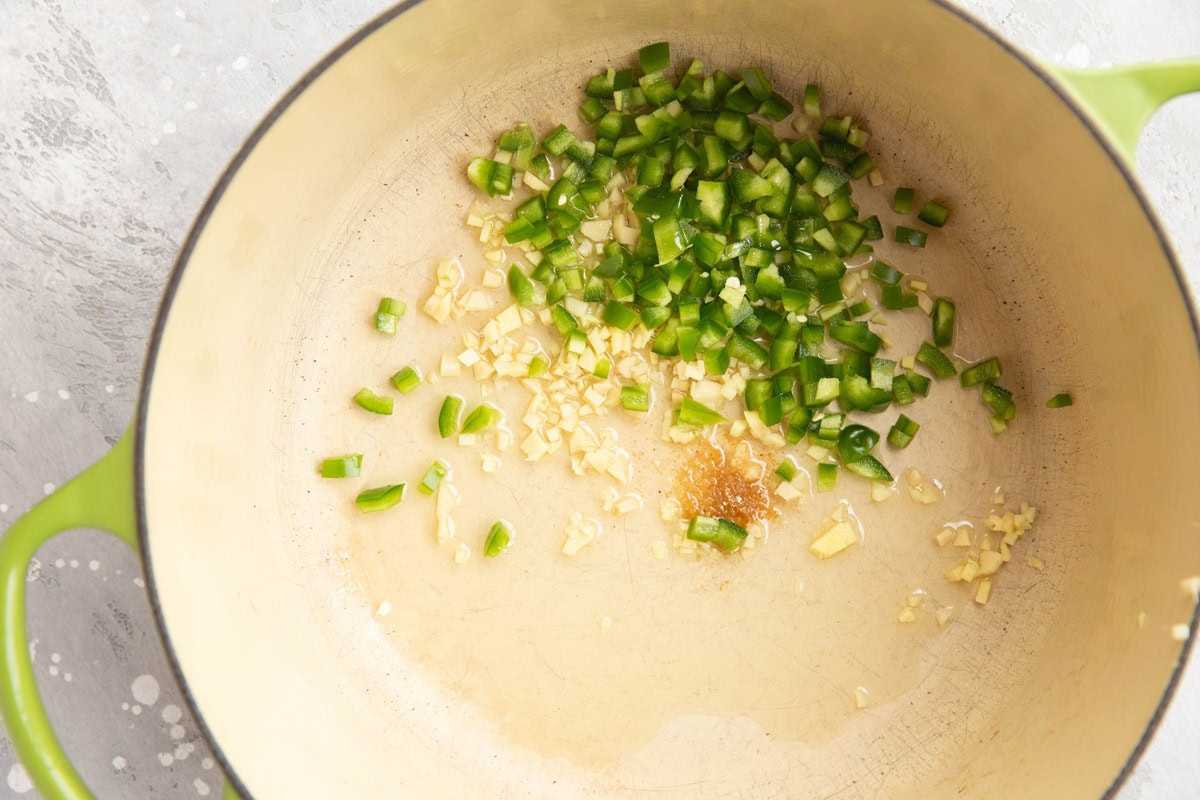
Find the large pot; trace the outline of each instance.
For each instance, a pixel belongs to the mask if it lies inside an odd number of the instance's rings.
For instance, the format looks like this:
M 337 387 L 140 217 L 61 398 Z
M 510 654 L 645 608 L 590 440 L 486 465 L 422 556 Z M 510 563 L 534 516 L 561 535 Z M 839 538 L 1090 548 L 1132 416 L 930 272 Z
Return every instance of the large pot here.
M 183 247 L 152 337 L 135 425 L 109 456 L 20 519 L 0 542 L 5 676 L 0 705 L 21 758 L 46 798 L 91 797 L 59 746 L 37 694 L 24 623 L 24 570 L 37 547 L 58 531 L 81 524 L 110 530 L 142 553 L 161 632 L 192 706 L 241 795 L 254 798 L 648 797 L 1094 798 L 1113 795 L 1151 734 L 1190 650 L 1176 625 L 1195 623 L 1195 600 L 1179 583 L 1200 571 L 1200 518 L 1189 498 L 1200 477 L 1200 369 L 1196 322 L 1176 259 L 1129 168 L 1139 127 L 1160 102 L 1200 86 L 1200 62 L 1083 73 L 1046 70 L 941 2 L 759 3 L 745 5 L 526 0 L 517 8 L 476 0 L 407 2 L 370 24 L 312 70 L 265 119 L 222 177 Z M 513 121 L 572 119 L 581 76 L 660 38 L 716 67 L 761 63 L 792 96 L 811 78 L 869 124 L 881 170 L 958 201 L 940 247 L 903 258 L 971 314 L 969 352 L 1004 356 L 1012 389 L 1029 400 L 1007 434 L 994 440 L 975 409 L 940 399 L 912 456 L 951 489 L 946 514 L 980 508 L 996 483 L 1041 507 L 1036 551 L 1048 569 L 1019 571 L 985 608 L 965 613 L 945 632 L 865 634 L 908 588 L 935 584 L 943 570 L 915 517 L 866 508 L 864 553 L 830 579 L 777 526 L 772 552 L 752 561 L 662 567 L 621 552 L 581 564 L 533 555 L 481 571 L 460 571 L 428 542 L 429 507 L 409 502 L 388 522 L 360 517 L 340 487 L 314 477 L 313 463 L 334 451 L 364 449 L 379 471 L 409 474 L 431 459 L 425 423 L 379 425 L 347 413 L 345 398 L 377 364 L 419 358 L 446 345 L 450 333 L 421 322 L 389 352 L 360 320 L 373 298 L 398 291 L 414 301 L 429 294 L 435 258 L 478 252 L 460 218 L 472 191 L 462 176 L 466 158 Z M 472 512 L 538 515 L 552 528 L 563 505 L 554 480 L 532 480 L 499 476 Z M 780 665 L 818 686 L 804 708 L 767 708 Z M 690 680 L 686 663 L 697 671 L 744 662 L 743 691 L 716 695 Z M 603 608 L 617 621 L 607 645 L 561 634 L 574 620 L 589 631 Z M 848 694 L 868 671 L 879 679 L 869 710 L 855 712 Z M 1043 409 L 1043 397 L 1069 386 L 1078 402 L 1063 412 Z M 802 572 L 821 592 L 768 596 Z M 569 643 L 596 669 L 564 676 L 553 667 L 573 664 Z M 436 408 L 432 391 L 412 407 L 419 422 Z M 630 725 L 645 733 L 636 747 L 616 748 Z M 723 596 L 704 587 L 724 581 L 748 588 Z M 399 614 L 377 614 L 390 585 Z M 501 689 L 467 677 L 494 669 Z

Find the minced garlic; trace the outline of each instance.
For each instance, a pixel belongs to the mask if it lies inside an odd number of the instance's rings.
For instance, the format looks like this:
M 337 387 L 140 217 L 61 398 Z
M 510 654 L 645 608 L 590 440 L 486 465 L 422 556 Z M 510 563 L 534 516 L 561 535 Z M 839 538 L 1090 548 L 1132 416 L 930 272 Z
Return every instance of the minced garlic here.
M 936 503 L 942 500 L 945 495 L 944 491 L 939 482 L 934 479 L 926 477 L 918 470 L 913 467 L 905 471 L 905 480 L 909 487 L 910 498 L 918 503 L 927 505 Z
M 436 532 L 436 539 L 439 544 L 443 544 L 454 538 L 455 534 L 454 522 L 451 515 L 461 502 L 456 489 L 448 478 L 444 478 L 438 486 L 435 500 Z
M 565 532 L 566 537 L 562 549 L 562 553 L 568 556 L 574 556 L 598 539 L 602 533 L 602 526 L 598 520 L 591 518 L 585 518 L 576 511 L 572 516 Z
M 896 496 L 898 490 L 895 482 L 889 482 L 873 481 L 871 487 L 871 498 L 873 502 L 880 503 L 884 503 Z
M 825 559 L 837 554 L 859 541 L 858 533 L 850 523 L 845 521 L 836 521 L 810 544 L 809 550 L 819 558 Z
M 978 604 L 983 605 L 987 603 L 990 596 L 990 592 L 992 584 L 992 580 L 988 578 L 980 580 L 973 600 Z

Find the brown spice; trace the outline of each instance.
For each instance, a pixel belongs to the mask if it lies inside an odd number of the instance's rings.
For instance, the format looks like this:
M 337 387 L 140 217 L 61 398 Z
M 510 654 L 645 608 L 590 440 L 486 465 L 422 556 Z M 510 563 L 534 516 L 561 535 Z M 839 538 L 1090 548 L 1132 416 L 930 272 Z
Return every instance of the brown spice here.
M 760 522 L 774 514 L 771 504 L 771 494 L 764 480 L 766 472 L 762 464 L 724 444 L 719 444 L 698 437 L 689 447 L 674 481 L 673 495 L 680 502 L 683 519 L 690 519 L 698 515 L 728 519 L 744 527 L 753 522 Z

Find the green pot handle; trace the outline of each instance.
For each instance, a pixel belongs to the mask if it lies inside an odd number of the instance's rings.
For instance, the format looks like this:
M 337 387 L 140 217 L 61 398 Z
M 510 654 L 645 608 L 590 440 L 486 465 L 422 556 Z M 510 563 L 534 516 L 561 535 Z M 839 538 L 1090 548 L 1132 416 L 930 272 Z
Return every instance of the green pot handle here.
M 133 434 L 130 430 L 93 466 L 36 505 L 0 538 L 0 640 L 3 648 L 0 687 L 0 711 L 18 757 L 39 793 L 47 800 L 96 800 L 64 751 L 46 713 L 37 686 L 30 655 L 26 623 L 26 594 L 28 566 L 40 547 L 58 533 L 78 527 L 98 528 L 112 533 L 138 552 L 134 483 Z M 226 783 L 224 800 L 238 800 L 231 787 Z
M 1080 105 L 1089 111 L 1128 163 L 1133 166 L 1136 143 L 1147 121 L 1156 110 L 1169 100 L 1182 94 L 1200 91 L 1200 58 L 1193 57 L 1151 63 L 1096 69 L 1079 69 L 1056 66 L 1045 67 L 1068 91 Z

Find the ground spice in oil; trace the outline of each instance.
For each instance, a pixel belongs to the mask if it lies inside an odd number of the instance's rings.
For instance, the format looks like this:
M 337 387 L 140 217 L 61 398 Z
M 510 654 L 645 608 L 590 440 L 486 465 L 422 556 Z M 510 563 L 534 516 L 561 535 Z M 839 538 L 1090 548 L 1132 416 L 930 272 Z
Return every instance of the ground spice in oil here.
M 764 463 L 754 458 L 752 452 L 744 443 L 736 447 L 698 437 L 691 444 L 674 479 L 673 496 L 680 502 L 682 519 L 690 519 L 698 515 L 728 519 L 744 527 L 763 521 L 775 514 L 771 504 L 771 493 L 766 483 L 767 471 Z

